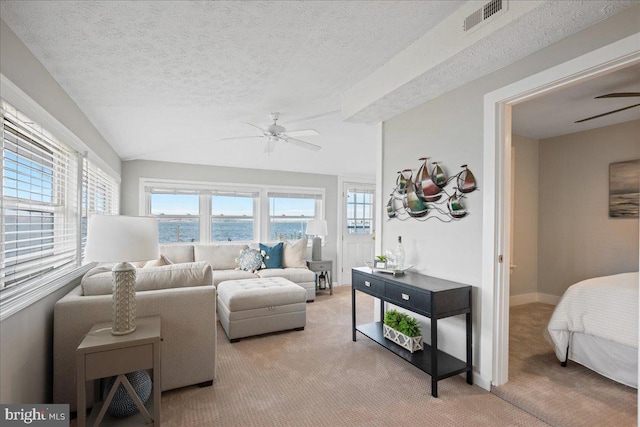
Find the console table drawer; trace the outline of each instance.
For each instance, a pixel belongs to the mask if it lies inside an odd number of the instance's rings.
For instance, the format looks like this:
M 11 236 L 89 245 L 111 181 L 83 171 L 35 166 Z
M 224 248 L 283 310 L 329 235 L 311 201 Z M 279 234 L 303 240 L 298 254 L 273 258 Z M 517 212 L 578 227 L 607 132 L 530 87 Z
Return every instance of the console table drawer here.
M 354 288 L 363 292 L 373 295 L 384 296 L 385 294 L 385 283 L 382 281 L 377 279 L 365 277 L 355 274 L 353 274 L 352 279 L 352 284 Z
M 385 297 L 391 302 L 404 307 L 411 309 L 422 314 L 429 314 L 431 303 L 431 295 L 426 292 L 422 292 L 417 289 L 397 285 L 393 283 L 385 283 Z

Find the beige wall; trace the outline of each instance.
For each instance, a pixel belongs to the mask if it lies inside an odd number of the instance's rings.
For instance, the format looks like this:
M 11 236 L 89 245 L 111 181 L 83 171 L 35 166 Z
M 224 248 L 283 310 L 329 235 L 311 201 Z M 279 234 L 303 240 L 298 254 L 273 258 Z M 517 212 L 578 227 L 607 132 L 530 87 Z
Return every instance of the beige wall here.
M 518 295 L 538 292 L 538 192 L 539 144 L 537 140 L 530 139 L 514 134 L 512 138 L 512 145 L 514 149 L 514 170 L 515 174 L 513 178 L 514 192 L 513 225 L 513 256 L 512 263 L 516 266 L 510 277 L 510 295 Z
M 249 184 L 283 186 L 323 188 L 325 192 L 325 218 L 327 222 L 328 230 L 327 243 L 322 252 L 323 258 L 333 260 L 336 266 L 338 220 L 337 215 L 338 191 L 338 176 L 275 171 L 174 163 L 136 160 L 122 162 L 121 205 L 122 214 L 129 215 L 138 215 L 140 199 L 140 178 L 173 179 L 177 180 L 237 184 Z
M 480 287 L 482 274 L 482 214 L 486 196 L 492 189 L 483 188 L 483 175 L 484 95 L 490 92 L 638 32 L 637 21 L 640 11 L 639 6 L 594 25 L 583 31 L 558 42 L 498 71 L 470 83 L 384 122 L 381 172 L 382 194 L 386 195 L 392 192 L 398 169 L 418 167 L 418 158 L 427 155 L 445 164 L 451 173 L 466 162 L 477 177 L 480 191 L 470 194 L 466 199 L 470 215 L 457 222 L 445 224 L 435 220 L 421 222 L 413 219 L 382 221 L 381 244 L 383 249 L 392 247 L 398 235 L 402 235 L 406 253 L 406 262 L 415 266 L 418 271 L 431 275 L 459 281 L 473 286 L 474 317 L 473 358 L 474 368 L 485 382 L 489 382 L 491 375 L 488 370 L 493 362 L 480 358 L 484 348 L 490 348 L 492 344 L 491 330 L 480 330 L 480 319 L 495 313 L 481 313 L 483 291 Z M 463 319 L 452 318 L 439 321 L 439 346 L 459 358 L 465 358 L 465 332 Z M 422 319 L 423 324 L 428 325 L 428 319 Z
M 608 188 L 610 163 L 640 158 L 640 120 L 583 132 L 547 139 L 540 141 L 540 195 L 538 292 L 561 296 L 570 284 L 587 278 L 638 270 L 638 219 L 608 218 Z

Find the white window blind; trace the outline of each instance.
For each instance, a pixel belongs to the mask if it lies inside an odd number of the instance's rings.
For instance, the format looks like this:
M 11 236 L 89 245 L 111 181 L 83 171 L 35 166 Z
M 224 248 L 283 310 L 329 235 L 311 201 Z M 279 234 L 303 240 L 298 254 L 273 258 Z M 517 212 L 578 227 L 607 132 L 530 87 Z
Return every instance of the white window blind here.
M 85 157 L 83 161 L 82 207 L 81 232 L 82 243 L 81 244 L 83 257 L 84 259 L 84 250 L 86 243 L 88 218 L 94 215 L 117 215 L 119 212 L 119 181 L 104 171 L 92 161 Z
M 0 252 L 0 288 L 11 286 L 42 278 L 47 278 L 63 274 L 69 269 L 77 266 L 78 234 L 78 157 L 76 152 L 54 138 L 36 124 L 2 102 L 2 207 L 1 214 L 2 238 Z

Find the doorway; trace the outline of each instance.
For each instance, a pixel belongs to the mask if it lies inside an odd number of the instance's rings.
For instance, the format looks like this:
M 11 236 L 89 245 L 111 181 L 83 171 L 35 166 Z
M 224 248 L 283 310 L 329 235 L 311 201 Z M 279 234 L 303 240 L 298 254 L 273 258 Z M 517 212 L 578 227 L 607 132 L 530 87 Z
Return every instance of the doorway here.
M 374 243 L 376 202 L 375 197 L 375 185 L 362 183 L 344 182 L 342 190 L 342 211 L 341 244 L 342 253 L 339 278 L 341 284 L 351 284 L 351 268 L 363 266 L 365 261 L 374 260 Z
M 486 196 L 483 215 L 483 248 L 482 313 L 494 313 L 482 321 L 481 330 L 490 331 L 492 346 L 482 350 L 482 368 L 492 371 L 492 385 L 499 386 L 508 381 L 509 299 L 511 255 L 512 189 L 511 152 L 511 106 L 552 92 L 635 64 L 640 63 L 640 53 L 637 46 L 638 35 L 634 35 L 490 93 L 485 96 L 484 168 L 485 187 L 492 189 Z

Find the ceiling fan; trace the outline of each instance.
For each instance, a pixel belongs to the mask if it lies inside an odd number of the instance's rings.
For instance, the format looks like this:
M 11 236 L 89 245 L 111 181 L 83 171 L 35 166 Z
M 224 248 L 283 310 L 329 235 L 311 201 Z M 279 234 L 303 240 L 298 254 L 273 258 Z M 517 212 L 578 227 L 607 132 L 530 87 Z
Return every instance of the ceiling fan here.
M 619 93 L 612 93 L 598 96 L 593 99 L 615 98 L 638 97 L 640 96 L 640 92 L 621 92 Z M 587 121 L 608 115 L 623 111 L 640 106 L 640 104 L 636 104 L 611 111 L 594 116 L 579 120 L 574 123 L 579 123 Z
M 230 137 L 219 139 L 222 140 L 244 139 L 255 138 L 264 138 L 267 142 L 264 152 L 269 153 L 273 152 L 276 142 L 280 141 L 299 146 L 300 147 L 315 151 L 322 149 L 319 145 L 313 144 L 293 137 L 304 136 L 309 136 L 320 135 L 315 129 L 305 129 L 301 130 L 287 131 L 285 127 L 277 124 L 280 113 L 275 112 L 270 114 L 270 117 L 273 122 L 272 124 L 266 127 L 266 129 L 250 123 L 243 123 L 259 129 L 263 135 Z

